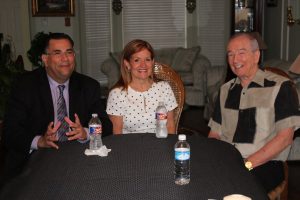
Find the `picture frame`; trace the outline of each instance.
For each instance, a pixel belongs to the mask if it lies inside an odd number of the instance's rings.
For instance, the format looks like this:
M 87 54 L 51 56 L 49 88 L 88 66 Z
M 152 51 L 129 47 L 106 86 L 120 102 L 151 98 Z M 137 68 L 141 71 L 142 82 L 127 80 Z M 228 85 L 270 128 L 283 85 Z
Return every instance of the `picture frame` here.
M 276 0 L 267 0 L 267 6 L 270 7 L 277 7 L 278 1 Z
M 43 16 L 74 16 L 75 12 L 75 8 L 74 1 L 76 0 L 32 0 L 32 14 L 34 17 Z

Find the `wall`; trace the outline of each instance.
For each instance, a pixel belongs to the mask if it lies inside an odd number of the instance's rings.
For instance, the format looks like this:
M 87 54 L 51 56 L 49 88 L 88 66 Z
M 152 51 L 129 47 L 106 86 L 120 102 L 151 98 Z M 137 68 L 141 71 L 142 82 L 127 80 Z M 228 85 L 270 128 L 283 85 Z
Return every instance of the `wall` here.
M 300 1 L 298 0 L 290 0 L 288 4 L 292 6 L 292 11 L 294 19 L 295 19 L 299 20 L 299 24 L 296 24 L 296 23 L 292 26 L 289 27 L 289 49 L 288 53 L 290 61 L 291 60 L 295 60 L 295 59 L 300 53 L 300 42 L 299 38 L 300 34 Z
M 231 24 L 231 4 L 227 2 L 229 1 L 219 0 L 210 1 L 206 0 L 199 0 L 197 6 L 197 18 L 196 28 L 198 32 L 194 43 L 200 45 L 202 54 L 208 57 L 212 65 L 226 66 L 226 48 L 228 40 L 230 36 Z
M 11 30 L 12 33 L 18 32 L 21 33 L 21 38 L 16 40 L 16 48 L 19 53 L 23 55 L 27 69 L 30 69 L 29 62 L 26 58 L 26 52 L 30 47 L 30 41 L 36 33 L 41 31 L 48 32 L 67 32 L 74 40 L 77 59 L 77 70 L 81 71 L 80 32 L 80 7 L 82 4 L 79 0 L 75 0 L 75 16 L 71 18 L 71 26 L 67 28 L 64 24 L 64 17 L 32 17 L 31 10 L 31 0 L 26 1 L 22 0 L 2 0 L 2 10 L 4 9 L 3 2 L 12 2 L 14 6 L 20 9 L 20 13 L 16 13 L 18 17 L 15 26 L 7 27 L 11 29 L 16 27 L 18 31 Z M 286 12 L 289 1 L 279 0 L 276 7 L 265 7 L 264 30 L 263 36 L 265 41 L 269 48 L 264 52 L 265 60 L 274 58 L 279 59 L 277 58 L 293 61 L 300 52 L 300 40 L 296 39 L 300 36 L 300 25 L 295 24 L 294 26 L 288 27 L 286 23 Z M 195 44 L 199 44 L 199 27 L 201 27 L 201 19 L 198 19 L 199 15 L 194 12 L 193 14 L 187 16 L 188 37 L 187 46 L 192 46 Z M 121 38 L 116 35 L 121 34 L 118 30 L 122 23 L 119 15 L 111 20 L 114 21 L 113 33 L 116 34 L 113 38 Z M 122 46 L 119 41 L 113 40 L 112 50 L 120 50 Z M 225 8 L 225 17 L 230 15 L 229 8 Z M 228 30 L 224 30 L 224 39 L 227 40 L 227 35 Z M 230 24 L 225 23 L 225 28 L 230 26 Z M 197 11 L 201 5 L 201 4 L 197 4 Z M 10 11 L 13 9 L 4 8 Z M 1 20 L 5 19 L 1 16 Z M 4 29 L 2 26 L 0 30 Z M 5 14 L 2 11 L 1 14 Z M 227 41 L 224 42 L 225 45 Z
M 267 60 L 273 58 L 282 58 L 281 54 L 282 39 L 283 35 L 282 37 L 283 32 L 281 30 L 283 25 L 282 24 L 282 6 L 278 5 L 275 7 L 270 7 L 266 6 L 265 9 L 265 13 L 264 34 L 264 40 L 267 45 L 268 49 L 264 51 L 265 60 Z
M 291 61 L 295 60 L 295 59 L 300 52 L 300 40 L 298 39 L 300 34 L 300 25 L 296 24 L 292 26 L 287 26 L 287 8 L 290 2 L 282 0 L 278 0 L 278 3 L 276 7 L 270 7 L 266 6 L 265 8 L 264 35 L 264 39 L 268 47 L 268 49 L 264 51 L 265 60 L 272 59 L 281 59 Z
M 4 34 L 4 39 L 8 36 L 11 37 L 15 47 L 15 56 L 22 55 L 24 61 L 25 69 L 30 70 L 31 68 L 31 64 L 26 55 L 27 50 L 30 48 L 30 37 L 29 18 L 29 14 L 27 1 L 21 0 L 1 0 L 0 13 L 0 32 Z
M 79 0 L 75 0 L 75 16 L 70 18 L 71 20 L 71 26 L 65 26 L 65 17 L 32 17 L 32 7 L 31 0 L 1 0 L 0 15 L 0 32 L 6 35 L 10 35 L 15 43 L 16 55 L 22 55 L 23 59 L 24 59 L 25 69 L 29 70 L 33 69 L 32 68 L 31 64 L 26 55 L 30 47 L 30 42 L 33 38 L 36 33 L 43 31 L 46 33 L 51 32 L 64 32 L 70 35 L 73 39 L 75 43 L 76 56 L 77 64 L 77 71 L 81 71 L 80 38 L 80 25 L 79 21 L 80 17 Z
M 296 58 L 300 53 L 300 38 L 299 40 L 300 32 L 300 24 L 295 24 L 289 28 L 289 45 L 288 60 L 295 60 Z

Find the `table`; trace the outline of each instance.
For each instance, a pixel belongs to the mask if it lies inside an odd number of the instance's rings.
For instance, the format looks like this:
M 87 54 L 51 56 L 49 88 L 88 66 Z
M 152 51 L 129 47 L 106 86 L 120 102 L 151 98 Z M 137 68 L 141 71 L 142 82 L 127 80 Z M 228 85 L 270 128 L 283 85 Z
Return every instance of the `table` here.
M 1 194 L 0 199 L 45 200 L 55 200 L 80 199 L 84 200 L 123 199 L 160 199 L 164 200 L 189 199 L 220 199 L 229 194 L 237 193 L 245 195 L 257 200 L 267 199 L 267 195 L 260 184 L 243 165 L 243 161 L 238 151 L 230 144 L 213 139 L 209 139 L 199 135 L 188 136 L 187 139 L 191 146 L 191 180 L 189 184 L 184 186 L 179 186 L 174 183 L 173 176 L 173 147 L 177 140 L 177 135 L 170 136 L 166 139 L 157 139 L 154 134 L 142 134 L 113 135 L 103 138 L 103 143 L 112 150 L 107 157 L 91 156 L 85 156 L 84 151 L 88 144 L 81 144 L 75 141 L 61 144 L 59 150 L 51 149 L 42 149 L 33 153 L 23 173 L 4 188 Z

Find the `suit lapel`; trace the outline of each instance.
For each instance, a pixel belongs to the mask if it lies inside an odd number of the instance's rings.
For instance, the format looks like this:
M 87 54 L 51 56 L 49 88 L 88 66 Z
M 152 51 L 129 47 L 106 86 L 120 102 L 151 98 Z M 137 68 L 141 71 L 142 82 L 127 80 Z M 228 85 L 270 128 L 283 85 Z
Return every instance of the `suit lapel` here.
M 39 94 L 41 94 L 41 101 L 43 104 L 44 109 L 43 110 L 47 113 L 44 113 L 46 117 L 48 120 L 46 121 L 54 121 L 54 112 L 53 103 L 50 86 L 49 83 L 46 73 L 45 68 L 41 69 L 40 79 L 39 90 Z
M 70 78 L 69 87 L 69 116 L 72 121 L 76 120 L 74 118 L 75 111 L 77 111 L 78 112 L 80 110 L 79 105 L 80 107 L 80 102 L 79 102 L 81 91 L 80 83 L 78 78 L 76 72 L 73 72 L 73 73 Z

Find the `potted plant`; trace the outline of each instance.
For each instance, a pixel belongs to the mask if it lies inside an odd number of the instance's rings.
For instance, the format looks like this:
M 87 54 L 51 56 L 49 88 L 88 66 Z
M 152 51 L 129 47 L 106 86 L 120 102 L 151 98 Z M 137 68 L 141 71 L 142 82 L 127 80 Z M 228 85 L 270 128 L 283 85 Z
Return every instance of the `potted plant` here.
M 18 58 L 14 59 L 12 48 L 13 48 L 12 41 L 9 37 L 6 42 L 1 46 L 1 42 L 0 45 L 0 97 L 1 95 L 0 102 L 0 120 L 1 122 L 4 116 L 5 107 L 10 93 L 11 85 L 15 78 L 20 74 L 25 72 L 24 67 L 23 60 L 21 56 L 18 56 Z
M 11 85 L 14 79 L 19 75 L 25 72 L 24 67 L 22 56 L 19 55 L 15 60 L 13 52 L 14 46 L 12 40 L 9 36 L 2 46 L 0 41 L 0 94 L 1 95 L 0 102 L 0 120 L 3 119 L 4 115 L 5 106 L 10 92 Z M 42 63 L 41 56 L 43 52 L 45 39 L 49 35 L 43 32 L 38 32 L 34 37 L 34 38 L 31 42 L 31 48 L 27 52 L 27 56 L 30 61 L 34 67 L 42 67 Z M 1 42 L 4 35 L 0 34 L 0 40 Z
M 43 32 L 38 32 L 34 37 L 34 38 L 31 42 L 31 47 L 27 52 L 27 56 L 30 61 L 33 65 L 33 66 L 38 67 L 42 67 L 43 65 L 41 57 L 42 53 L 43 54 L 45 42 L 45 38 L 46 40 L 48 36 L 49 35 Z

